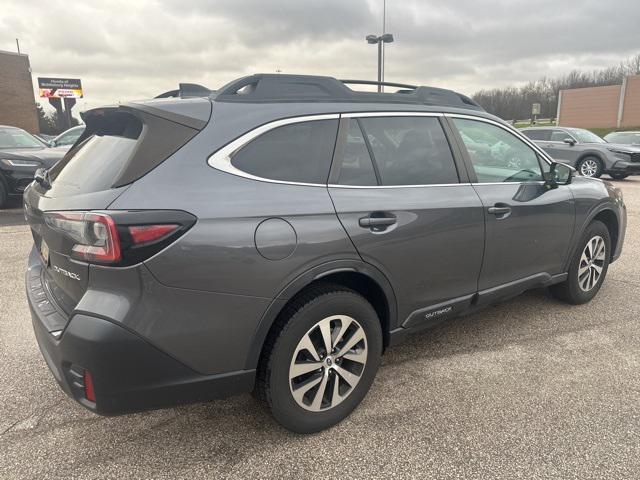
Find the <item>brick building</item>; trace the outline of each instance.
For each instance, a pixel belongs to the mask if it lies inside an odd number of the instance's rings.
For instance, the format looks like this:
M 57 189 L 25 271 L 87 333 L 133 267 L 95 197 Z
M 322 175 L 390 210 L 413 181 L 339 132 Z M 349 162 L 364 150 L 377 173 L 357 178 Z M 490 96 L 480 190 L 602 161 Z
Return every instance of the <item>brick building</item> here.
M 627 76 L 621 85 L 581 88 L 565 90 L 560 91 L 557 115 L 558 125 L 585 128 L 613 128 L 640 127 L 640 75 Z
M 0 125 L 8 125 L 22 128 L 32 133 L 39 133 L 38 119 L 28 55 L 4 51 L 0 51 Z

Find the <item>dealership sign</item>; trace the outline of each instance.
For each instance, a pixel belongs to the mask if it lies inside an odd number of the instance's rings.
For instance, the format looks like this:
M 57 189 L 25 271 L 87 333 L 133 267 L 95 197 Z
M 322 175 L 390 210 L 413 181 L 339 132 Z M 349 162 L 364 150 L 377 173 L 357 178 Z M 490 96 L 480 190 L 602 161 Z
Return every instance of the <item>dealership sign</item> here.
M 80 79 L 49 78 L 47 77 L 38 77 L 39 96 L 42 98 L 83 98 L 83 93 Z

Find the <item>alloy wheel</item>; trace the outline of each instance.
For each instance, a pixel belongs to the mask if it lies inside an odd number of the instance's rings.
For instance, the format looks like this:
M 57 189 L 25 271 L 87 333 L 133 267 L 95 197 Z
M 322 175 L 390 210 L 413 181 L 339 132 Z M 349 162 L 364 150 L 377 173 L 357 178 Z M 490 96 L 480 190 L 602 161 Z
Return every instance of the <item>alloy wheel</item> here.
M 587 158 L 581 163 L 580 167 L 580 171 L 583 176 L 589 177 L 593 177 L 597 173 L 599 165 L 595 159 Z
M 329 410 L 344 401 L 354 390 L 361 378 L 365 368 L 367 359 L 367 339 L 365 331 L 355 319 L 344 315 L 335 315 L 323 319 L 316 323 L 302 338 L 294 351 L 289 370 L 290 391 L 297 404 L 304 409 L 316 412 Z
M 582 253 L 578 269 L 578 283 L 581 290 L 588 292 L 594 288 L 601 276 L 604 268 L 606 256 L 606 245 L 602 236 L 593 236 L 587 243 Z

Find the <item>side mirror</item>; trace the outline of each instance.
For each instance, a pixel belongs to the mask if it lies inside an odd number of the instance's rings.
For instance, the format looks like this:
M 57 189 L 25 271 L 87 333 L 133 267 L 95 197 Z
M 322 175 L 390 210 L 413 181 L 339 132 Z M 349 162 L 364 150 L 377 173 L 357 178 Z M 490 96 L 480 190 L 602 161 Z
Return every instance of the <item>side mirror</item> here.
M 544 173 L 545 184 L 549 189 L 556 188 L 560 185 L 567 185 L 571 183 L 572 179 L 575 174 L 576 170 L 570 166 L 562 163 L 552 162 L 549 172 Z
M 569 146 L 573 146 L 577 143 L 576 142 L 574 139 L 570 138 L 566 138 L 562 141 L 565 143 L 571 145 Z

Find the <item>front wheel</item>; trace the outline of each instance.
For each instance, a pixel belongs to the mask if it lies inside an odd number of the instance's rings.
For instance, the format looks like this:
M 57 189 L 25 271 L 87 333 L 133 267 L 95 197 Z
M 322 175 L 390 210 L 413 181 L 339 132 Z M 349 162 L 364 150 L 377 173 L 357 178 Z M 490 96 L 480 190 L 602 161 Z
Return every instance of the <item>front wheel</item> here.
M 591 156 L 587 156 L 578 163 L 578 169 L 582 176 L 589 177 L 598 178 L 602 175 L 603 171 L 603 163 L 599 158 Z
M 611 242 L 608 228 L 601 221 L 594 221 L 588 226 L 583 235 L 571 261 L 567 281 L 550 287 L 551 293 L 557 298 L 565 302 L 573 304 L 582 304 L 588 302 L 595 297 L 601 287 L 607 272 L 611 256 Z
M 379 319 L 373 307 L 358 293 L 340 286 L 325 285 L 307 292 L 294 301 L 281 316 L 267 340 L 259 366 L 256 387 L 257 396 L 267 404 L 276 420 L 287 429 L 299 433 L 313 433 L 333 426 L 349 415 L 364 398 L 371 386 L 378 369 L 382 352 L 382 334 Z

